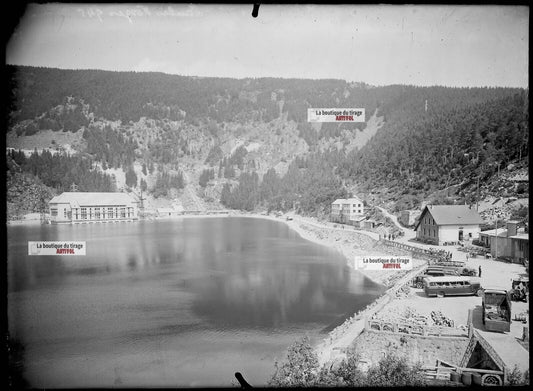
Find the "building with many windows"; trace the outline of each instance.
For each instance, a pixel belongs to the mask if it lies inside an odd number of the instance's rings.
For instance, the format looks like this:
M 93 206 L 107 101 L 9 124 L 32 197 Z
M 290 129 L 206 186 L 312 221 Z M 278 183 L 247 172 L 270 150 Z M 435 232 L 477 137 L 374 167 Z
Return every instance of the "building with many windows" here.
M 350 224 L 355 226 L 359 226 L 360 221 L 364 220 L 364 206 L 363 201 L 355 197 L 347 199 L 339 199 L 335 200 L 332 204 L 331 215 L 331 220 L 335 222 L 346 224 Z
M 480 225 L 484 222 L 476 210 L 466 205 L 427 205 L 422 212 L 420 217 L 415 226 L 416 234 L 417 239 L 429 243 L 437 245 L 451 244 L 478 239 L 480 231 Z
M 50 223 L 78 223 L 132 221 L 138 219 L 138 201 L 133 197 L 127 193 L 97 192 L 65 192 L 60 195 L 53 198 L 49 201 L 50 215 Z

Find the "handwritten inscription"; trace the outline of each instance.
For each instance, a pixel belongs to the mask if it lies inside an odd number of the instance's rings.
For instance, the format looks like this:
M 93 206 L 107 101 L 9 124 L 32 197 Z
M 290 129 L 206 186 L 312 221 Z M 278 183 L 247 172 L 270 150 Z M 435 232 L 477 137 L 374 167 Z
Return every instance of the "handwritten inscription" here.
M 78 13 L 84 18 L 93 18 L 102 23 L 105 17 L 125 18 L 131 24 L 135 18 L 151 16 L 166 17 L 175 17 L 192 16 L 193 12 L 190 8 L 186 10 L 178 10 L 170 6 L 163 8 L 158 8 L 156 9 L 141 5 L 136 5 L 138 6 L 128 8 L 112 9 L 107 10 L 95 7 L 77 8 Z

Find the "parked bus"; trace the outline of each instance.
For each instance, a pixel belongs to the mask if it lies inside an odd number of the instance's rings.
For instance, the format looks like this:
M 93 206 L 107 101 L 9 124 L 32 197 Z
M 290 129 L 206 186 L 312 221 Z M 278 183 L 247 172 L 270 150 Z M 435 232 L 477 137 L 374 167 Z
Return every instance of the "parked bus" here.
M 435 296 L 439 297 L 459 295 L 481 295 L 482 293 L 480 283 L 478 278 L 467 277 L 463 276 L 441 276 L 437 277 L 428 277 L 424 278 L 424 291 L 428 297 Z
M 487 331 L 493 331 L 508 332 L 510 331 L 511 317 L 511 299 L 510 294 L 506 289 L 489 288 L 484 289 L 482 302 L 483 314 L 483 323 Z
M 411 281 L 411 286 L 421 289 L 425 288 L 424 287 L 424 279 L 428 277 L 449 276 L 447 275 L 456 276 L 460 276 L 460 274 L 454 270 L 447 270 L 442 268 L 434 267 L 430 267 L 425 270 L 423 274 L 418 275 Z

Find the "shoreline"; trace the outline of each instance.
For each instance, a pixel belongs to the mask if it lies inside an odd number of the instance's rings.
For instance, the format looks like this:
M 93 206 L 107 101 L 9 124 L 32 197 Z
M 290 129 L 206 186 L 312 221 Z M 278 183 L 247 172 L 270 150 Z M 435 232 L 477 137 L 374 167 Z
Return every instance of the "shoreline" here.
M 355 257 L 360 256 L 383 255 L 383 252 L 370 249 L 378 240 L 378 234 L 368 231 L 330 227 L 312 217 L 304 217 L 294 214 L 286 214 L 282 217 L 237 211 L 229 211 L 228 213 L 212 214 L 199 214 L 181 215 L 169 217 L 153 217 L 145 218 L 144 221 L 189 219 L 194 218 L 206 218 L 239 217 L 263 219 L 283 223 L 304 239 L 316 244 L 321 245 L 338 252 L 345 258 L 347 266 L 352 270 L 357 271 L 373 282 L 384 286 L 388 289 L 395 285 L 388 282 L 392 273 L 398 273 L 394 271 L 366 270 L 360 270 L 355 267 Z M 7 220 L 5 225 L 20 226 L 32 226 L 41 224 L 40 219 L 20 219 L 18 220 Z M 288 216 L 292 220 L 287 220 Z
M 153 217 L 145 219 L 146 221 L 203 218 L 238 217 L 262 219 L 283 223 L 290 229 L 297 233 L 301 238 L 336 251 L 344 257 L 347 265 L 351 270 L 359 272 L 374 283 L 384 286 L 386 290 L 383 294 L 376 298 L 364 308 L 346 318 L 344 322 L 331 331 L 323 338 L 316 342 L 313 347 L 319 358 L 319 362 L 323 364 L 331 360 L 343 346 L 348 346 L 361 332 L 364 327 L 364 319 L 379 310 L 392 299 L 394 292 L 402 286 L 425 262 L 413 259 L 413 269 L 399 275 L 396 270 L 360 270 L 356 268 L 355 261 L 356 256 L 384 255 L 384 251 L 373 248 L 378 242 L 378 234 L 367 231 L 362 231 L 351 228 L 339 228 L 327 225 L 313 218 L 290 214 L 276 216 L 253 213 L 245 213 L 238 211 L 230 211 L 226 214 L 205 214 L 183 215 L 168 217 Z M 9 220 L 6 225 L 35 225 L 40 224 L 40 220 Z

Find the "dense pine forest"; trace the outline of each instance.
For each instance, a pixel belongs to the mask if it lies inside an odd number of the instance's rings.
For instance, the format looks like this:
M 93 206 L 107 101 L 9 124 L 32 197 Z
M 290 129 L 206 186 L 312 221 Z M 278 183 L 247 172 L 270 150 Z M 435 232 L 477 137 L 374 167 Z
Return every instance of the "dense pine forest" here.
M 464 202 L 472 202 L 470 188 L 476 181 L 487 182 L 501 169 L 512 163 L 528 166 L 528 90 L 512 88 L 474 88 L 422 87 L 398 85 L 378 87 L 338 80 L 308 80 L 271 78 L 241 79 L 188 77 L 154 73 L 116 72 L 93 70 L 69 70 L 8 66 L 8 131 L 22 137 L 50 130 L 54 132 L 83 132 L 84 148 L 78 155 L 68 156 L 40 154 L 27 158 L 15 152 L 11 157 L 21 169 L 56 191 L 62 191 L 75 181 L 81 190 L 98 191 L 114 188 L 113 179 L 103 171 L 109 168 L 124 170 L 128 188 L 145 190 L 157 197 L 167 197 L 172 189 L 180 190 L 189 185 L 201 192 L 212 186 L 219 186 L 219 203 L 228 208 L 253 210 L 259 207 L 278 210 L 295 209 L 302 213 L 316 214 L 326 211 L 335 198 L 347 196 L 352 188 L 371 193 L 376 188 L 386 188 L 404 208 L 417 207 L 427 196 L 439 190 L 457 186 L 455 197 Z M 307 107 L 357 107 L 366 109 L 366 124 L 324 123 L 320 128 L 307 123 Z M 360 148 L 350 147 L 350 142 L 362 133 L 371 116 L 382 118 L 384 124 L 370 141 Z M 250 143 L 253 131 L 258 149 L 255 153 L 244 145 L 229 150 L 225 145 L 238 138 Z M 183 176 L 184 161 L 195 179 L 187 184 Z M 275 154 L 284 148 L 299 151 L 295 156 Z M 257 142 L 257 137 L 269 132 L 268 141 Z M 290 138 L 293 130 L 305 149 Z M 280 171 L 274 168 L 280 161 L 287 167 Z M 133 168 L 142 165 L 142 174 Z

